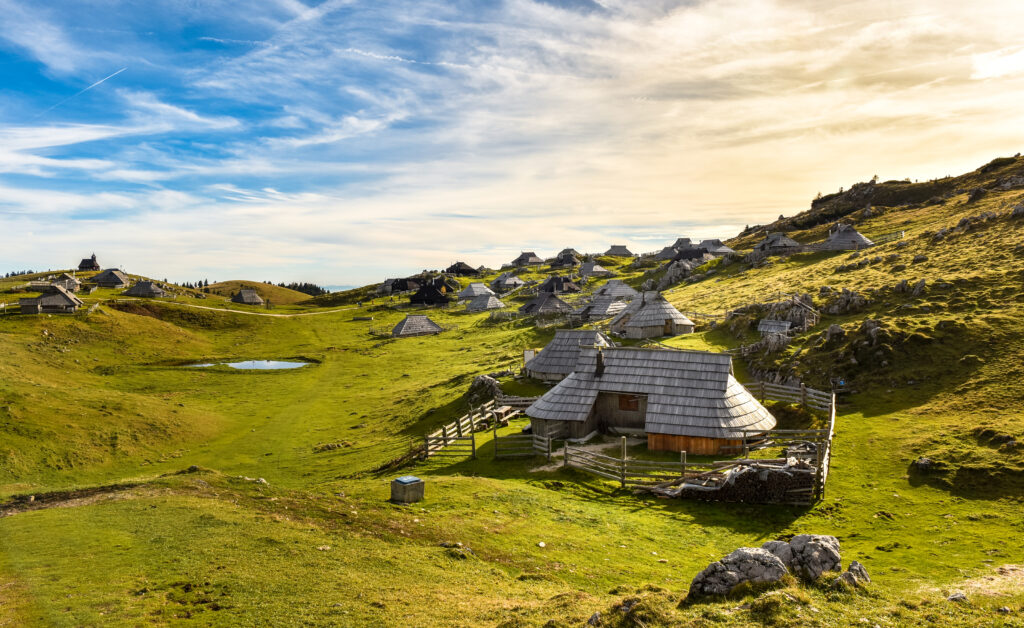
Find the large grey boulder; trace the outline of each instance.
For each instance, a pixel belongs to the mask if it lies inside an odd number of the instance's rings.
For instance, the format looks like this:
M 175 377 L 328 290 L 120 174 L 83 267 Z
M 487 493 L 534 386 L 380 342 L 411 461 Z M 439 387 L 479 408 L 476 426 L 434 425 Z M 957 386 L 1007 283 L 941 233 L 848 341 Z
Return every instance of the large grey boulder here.
M 798 535 L 792 538 L 789 544 L 793 554 L 792 567 L 794 573 L 810 580 L 816 580 L 826 571 L 841 571 L 841 559 L 839 541 L 834 536 L 826 535 Z
M 767 550 L 759 548 L 748 548 L 744 547 L 734 551 L 719 561 L 712 563 L 695 577 L 689 590 L 689 597 L 698 597 L 720 595 L 728 595 L 739 585 L 745 583 L 773 583 L 782 580 L 788 573 L 786 566 L 780 558 Z

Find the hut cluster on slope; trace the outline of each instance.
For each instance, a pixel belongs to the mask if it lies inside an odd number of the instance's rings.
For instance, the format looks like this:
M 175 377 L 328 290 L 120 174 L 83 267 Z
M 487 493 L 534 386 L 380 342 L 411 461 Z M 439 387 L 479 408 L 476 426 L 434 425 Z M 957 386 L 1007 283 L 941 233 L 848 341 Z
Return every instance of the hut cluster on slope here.
M 837 223 L 830 228 L 827 238 L 822 242 L 806 245 L 789 238 L 785 233 L 777 232 L 770 233 L 761 241 L 755 245 L 748 259 L 755 261 L 770 256 L 781 256 L 810 251 L 835 251 L 860 250 L 874 246 L 874 242 L 858 232 L 854 226 L 846 223 Z

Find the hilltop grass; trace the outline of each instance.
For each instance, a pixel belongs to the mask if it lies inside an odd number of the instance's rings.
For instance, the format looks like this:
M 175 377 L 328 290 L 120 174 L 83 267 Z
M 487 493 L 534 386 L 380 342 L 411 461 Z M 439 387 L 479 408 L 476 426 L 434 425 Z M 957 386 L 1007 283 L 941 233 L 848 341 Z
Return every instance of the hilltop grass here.
M 940 206 L 888 210 L 858 225 L 868 236 L 908 227 L 907 247 L 887 244 L 865 255 L 900 254 L 901 260 L 838 273 L 850 254 L 814 254 L 774 260 L 762 269 L 722 264 L 709 279 L 669 291 L 679 309 L 719 312 L 762 300 L 775 292 L 817 292 L 821 285 L 866 291 L 924 277 L 930 287 L 919 297 L 880 291 L 864 311 L 829 317 L 774 361 L 783 366 L 798 361 L 809 381 L 821 380 L 827 354 L 813 349 L 814 338 L 831 323 L 845 326 L 855 346 L 858 326 L 867 316 L 931 342 L 899 349 L 891 365 L 855 371 L 856 390 L 841 407 L 826 498 L 812 508 L 703 503 L 638 497 L 609 483 L 541 460 L 494 461 L 491 433 L 479 433 L 477 460 L 439 459 L 398 463 L 425 433 L 467 411 L 465 392 L 474 376 L 521 363 L 523 349 L 543 346 L 553 335 L 522 320 L 497 324 L 459 309 L 397 309 L 398 300 L 371 298 L 371 289 L 270 312 L 317 314 L 290 318 L 246 315 L 213 298 L 180 297 L 176 302 L 132 301 L 74 317 L 0 315 L 0 500 L 10 497 L 132 481 L 138 485 L 0 519 L 0 625 L 137 625 L 141 623 L 260 624 L 580 626 L 597 610 L 608 625 L 972 625 L 1020 626 L 1024 595 L 1017 566 L 1024 541 L 1019 454 L 999 438 L 1024 435 L 1020 412 L 1021 298 L 1021 224 L 1006 218 L 936 243 L 920 234 L 1017 201 L 1013 190 L 967 205 L 965 195 Z M 799 533 L 837 534 L 846 564 L 854 558 L 866 565 L 874 580 L 866 592 L 838 593 L 824 582 L 693 605 L 678 605 L 695 573 L 733 549 Z M 369 334 L 371 328 L 388 329 L 410 312 L 423 312 L 453 330 L 436 336 L 397 340 Z M 300 358 L 312 364 L 294 371 L 252 372 L 182 368 L 197 361 Z M 387 480 L 406 472 L 427 479 L 427 499 L 409 508 L 388 504 Z M 752 340 L 722 327 L 662 343 L 693 350 L 722 350 Z M 599 261 L 633 283 L 643 272 L 614 259 Z M 546 386 L 526 380 L 505 384 L 510 394 L 538 394 Z M 923 475 L 911 463 L 927 455 L 943 467 Z M 968 593 L 966 605 L 944 600 L 954 590 Z M 954 332 L 937 324 L 951 317 L 966 324 Z M 86 301 L 99 304 L 117 295 L 98 292 Z M 0 293 L 27 280 L 0 280 Z M 627 599 L 639 601 L 628 615 L 619 610 Z M 957 289 L 931 289 L 941 278 Z M 738 359 L 737 378 L 748 378 Z

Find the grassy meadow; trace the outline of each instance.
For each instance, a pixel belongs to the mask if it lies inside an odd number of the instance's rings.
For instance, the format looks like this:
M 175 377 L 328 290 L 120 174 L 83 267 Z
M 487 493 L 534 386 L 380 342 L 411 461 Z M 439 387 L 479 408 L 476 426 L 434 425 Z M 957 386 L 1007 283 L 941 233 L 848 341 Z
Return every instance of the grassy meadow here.
M 397 309 L 400 298 L 368 299 L 366 290 L 261 310 L 190 295 L 167 302 L 114 301 L 113 290 L 83 297 L 96 310 L 73 316 L 0 316 L 0 504 L 19 503 L 18 512 L 0 518 L 0 625 L 303 625 L 580 626 L 598 611 L 605 626 L 735 625 L 1024 626 L 1024 460 L 1000 435 L 1024 439 L 1021 374 L 1024 261 L 1024 222 L 1004 215 L 1024 194 L 1008 190 L 969 204 L 964 193 L 939 206 L 888 208 L 857 224 L 868 237 L 906 228 L 905 245 L 889 243 L 861 255 L 900 257 L 849 271 L 850 253 L 805 253 L 752 269 L 736 263 L 666 294 L 682 311 L 719 312 L 764 300 L 773 293 L 809 292 L 824 309 L 821 285 L 870 292 L 870 303 L 857 312 L 828 316 L 779 355 L 757 357 L 760 363 L 795 371 L 820 388 L 838 359 L 856 388 L 840 409 L 826 499 L 811 508 L 702 503 L 638 497 L 612 483 L 535 460 L 495 461 L 490 433 L 479 434 L 477 459 L 402 460 L 423 434 L 467 411 L 464 394 L 475 375 L 521 364 L 523 349 L 542 347 L 554 334 L 525 320 L 497 323 L 460 309 Z M 824 581 L 695 605 L 679 604 L 696 572 L 734 549 L 801 533 L 835 534 L 842 541 L 843 559 L 863 562 L 874 580 L 865 591 L 835 592 Z M 865 318 L 878 319 L 895 337 L 885 365 L 839 357 L 856 354 Z M 750 331 L 721 327 L 663 341 L 680 349 L 723 350 L 754 339 Z M 397 340 L 368 333 L 389 328 L 410 312 L 426 313 L 450 330 L 440 335 Z M 388 480 L 407 472 L 426 478 L 426 500 L 411 507 L 388 503 Z M 295 370 L 257 372 L 188 365 L 241 359 L 302 360 L 310 364 Z M 987 210 L 1005 216 L 937 242 L 923 235 Z M 842 346 L 819 345 L 817 336 L 832 323 L 849 330 Z M 928 288 L 916 297 L 888 289 L 901 279 L 926 279 Z M 0 301 L 16 301 L 23 278 L 0 280 Z M 921 475 L 911 465 L 921 455 L 941 463 L 941 473 Z M 636 286 L 643 272 L 601 259 Z M 537 386 L 523 382 L 508 392 L 530 394 Z M 945 600 L 956 590 L 968 594 L 964 604 Z M 822 229 L 813 227 L 797 239 L 812 242 Z

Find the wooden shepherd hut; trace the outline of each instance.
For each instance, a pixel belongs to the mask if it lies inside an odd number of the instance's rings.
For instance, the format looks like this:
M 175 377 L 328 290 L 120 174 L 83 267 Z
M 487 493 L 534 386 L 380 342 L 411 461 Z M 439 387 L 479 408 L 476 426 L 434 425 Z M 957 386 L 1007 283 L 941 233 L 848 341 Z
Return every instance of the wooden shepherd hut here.
M 701 242 L 698 247 L 707 251 L 712 255 L 716 257 L 721 257 L 727 255 L 735 255 L 736 251 L 727 246 L 719 239 L 708 239 Z
M 159 298 L 168 297 L 169 295 L 165 290 L 151 281 L 139 281 L 134 286 L 122 293 L 123 295 L 127 296 L 147 298 Z
M 241 288 L 231 299 L 232 302 L 242 304 L 258 306 L 264 305 L 264 300 L 255 289 L 249 288 Z
M 511 265 L 517 267 L 543 264 L 544 260 L 540 258 L 533 252 L 522 252 L 517 258 L 512 261 Z
M 466 304 L 466 312 L 477 312 L 504 308 L 506 305 L 491 293 L 475 297 Z
M 101 270 L 94 252 L 91 257 L 82 259 L 78 267 L 78 271 L 86 272 L 89 271 L 97 271 Z
M 55 285 L 46 288 L 47 291 L 37 298 L 31 298 L 19 299 L 20 310 L 22 314 L 36 314 L 43 313 L 50 314 L 73 313 L 84 304 L 79 298 L 61 286 Z
M 519 313 L 528 315 L 545 316 L 553 316 L 561 314 L 567 314 L 572 312 L 572 307 L 550 292 L 540 292 L 538 296 L 525 304 L 518 309 Z
M 537 290 L 540 292 L 549 292 L 557 294 L 566 293 L 576 293 L 581 291 L 581 287 L 569 278 L 564 276 L 551 276 L 542 283 Z
M 792 324 L 789 320 L 778 320 L 762 319 L 758 325 L 758 332 L 763 336 L 771 334 L 782 334 L 787 335 L 790 331 Z
M 459 300 L 468 299 L 472 299 L 481 296 L 495 295 L 495 293 L 483 283 L 472 283 L 457 294 Z
M 570 374 L 576 366 L 579 360 L 581 348 L 585 346 L 597 346 L 606 347 L 611 346 L 610 341 L 597 330 L 578 330 L 560 329 L 555 331 L 555 336 L 525 367 L 526 374 L 530 377 L 550 381 L 560 381 Z
M 59 286 L 72 293 L 78 292 L 81 287 L 81 282 L 75 277 L 67 273 L 62 273 L 57 279 L 52 282 L 52 285 Z
M 604 253 L 605 256 L 626 257 L 633 257 L 633 253 L 629 251 L 625 245 L 612 245 L 609 250 Z
M 619 279 L 611 279 L 593 293 L 596 296 L 610 296 L 619 299 L 624 299 L 629 300 L 639 295 L 640 293 Z
M 627 307 L 627 302 L 619 298 L 606 295 L 595 295 L 591 300 L 576 310 L 575 314 L 589 321 L 595 321 L 602 320 L 616 316 Z
M 870 247 L 874 245 L 872 241 L 861 234 L 850 224 L 839 223 L 832 228 L 827 239 L 819 247 L 825 250 L 858 250 Z
M 472 267 L 466 263 L 461 261 L 457 261 L 445 270 L 447 274 L 459 276 L 476 276 L 480 274 L 478 270 Z
M 92 278 L 91 282 L 101 287 L 105 288 L 122 289 L 128 286 L 130 282 L 130 278 L 118 269 L 107 269 Z
M 741 447 L 743 438 L 774 429 L 777 420 L 733 377 L 731 357 L 727 354 L 639 348 L 580 347 L 579 359 L 572 372 L 527 409 L 534 434 L 574 439 L 587 437 L 595 433 L 633 433 L 646 435 L 650 450 L 683 451 L 698 455 L 716 455 Z
M 442 327 L 424 315 L 408 315 L 392 329 L 392 337 L 398 338 L 437 334 L 443 331 Z
M 635 298 L 630 305 L 612 320 L 610 326 L 612 332 L 634 339 L 659 337 L 693 333 L 696 325 L 669 303 L 659 292 L 646 292 L 639 298 Z
M 765 256 L 780 255 L 787 255 L 799 252 L 803 250 L 803 245 L 788 237 L 783 233 L 778 232 L 770 234 L 763 240 L 754 246 L 754 252 Z
M 581 266 L 579 273 L 581 277 L 606 277 L 612 275 L 611 271 L 609 271 L 595 262 L 593 261 L 586 261 Z
M 504 273 L 491 282 L 491 287 L 501 292 L 506 292 L 523 286 L 526 282 L 520 278 L 510 273 Z

